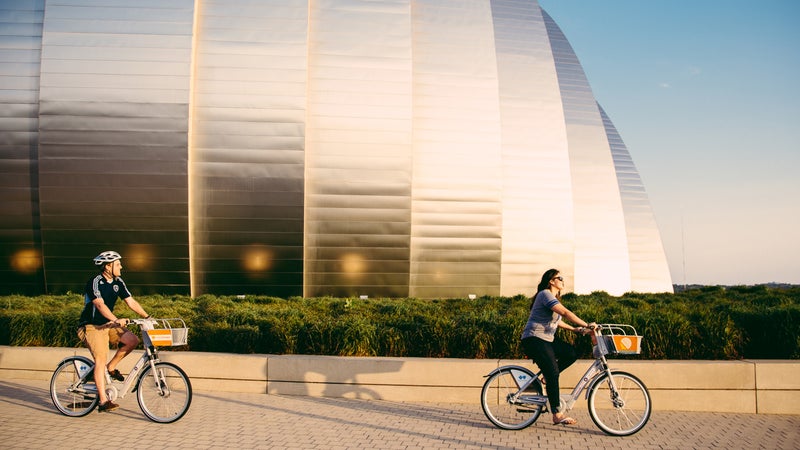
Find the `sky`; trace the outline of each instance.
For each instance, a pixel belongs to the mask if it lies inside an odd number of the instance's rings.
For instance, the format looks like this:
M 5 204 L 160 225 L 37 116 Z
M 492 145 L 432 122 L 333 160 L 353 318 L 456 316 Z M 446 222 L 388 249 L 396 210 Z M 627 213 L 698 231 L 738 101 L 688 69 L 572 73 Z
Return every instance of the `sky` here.
M 594 94 L 615 125 L 633 158 L 648 194 L 659 227 L 674 284 L 747 285 L 773 282 L 800 284 L 800 0 L 538 0 L 566 35 L 583 67 Z

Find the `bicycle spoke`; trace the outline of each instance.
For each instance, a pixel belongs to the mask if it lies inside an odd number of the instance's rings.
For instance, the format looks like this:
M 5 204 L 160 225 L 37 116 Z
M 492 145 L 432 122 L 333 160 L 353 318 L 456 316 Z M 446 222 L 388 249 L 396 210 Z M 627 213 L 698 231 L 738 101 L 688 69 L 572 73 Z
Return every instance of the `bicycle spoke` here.
M 155 372 L 148 367 L 143 373 L 137 395 L 140 407 L 145 415 L 153 421 L 164 423 L 174 422 L 182 417 L 188 411 L 192 395 L 189 379 L 181 369 L 171 363 L 159 362 L 155 364 Z
M 645 386 L 635 376 L 622 372 L 613 372 L 613 385 L 607 375 L 602 375 L 603 379 L 594 385 L 589 395 L 589 412 L 592 419 L 599 428 L 608 434 L 623 436 L 635 433 L 641 429 L 649 419 L 651 408 L 649 394 Z
M 91 367 L 91 363 L 79 358 L 74 357 L 63 360 L 53 373 L 50 384 L 50 395 L 54 405 L 62 414 L 74 417 L 80 417 L 89 414 L 96 406 L 98 402 L 97 394 L 86 390 L 87 385 L 80 380 L 80 374 L 77 367 Z
M 541 397 L 542 393 L 538 384 L 531 385 L 524 393 L 520 392 L 513 370 L 507 368 L 502 368 L 488 378 L 482 389 L 481 400 L 482 407 L 487 418 L 499 428 L 508 429 L 522 429 L 536 421 L 544 407 L 531 404 L 533 400 L 526 400 L 524 404 L 520 400 L 533 396 Z M 534 375 L 527 370 L 515 368 L 514 371 L 527 379 L 531 379 Z

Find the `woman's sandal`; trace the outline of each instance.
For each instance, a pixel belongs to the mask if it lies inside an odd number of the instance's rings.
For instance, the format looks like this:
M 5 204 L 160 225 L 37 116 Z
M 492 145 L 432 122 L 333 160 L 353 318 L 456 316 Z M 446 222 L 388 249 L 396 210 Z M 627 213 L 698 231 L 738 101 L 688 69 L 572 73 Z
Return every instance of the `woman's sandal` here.
M 559 420 L 552 423 L 555 425 L 573 425 L 577 423 L 577 420 L 571 417 L 564 417 Z

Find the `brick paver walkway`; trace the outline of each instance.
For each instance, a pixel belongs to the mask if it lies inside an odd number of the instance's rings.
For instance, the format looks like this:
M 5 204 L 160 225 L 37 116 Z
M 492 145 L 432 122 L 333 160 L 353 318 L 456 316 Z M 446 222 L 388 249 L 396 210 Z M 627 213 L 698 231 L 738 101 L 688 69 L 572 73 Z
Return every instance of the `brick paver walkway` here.
M 431 404 L 215 392 L 195 392 L 191 408 L 185 417 L 173 424 L 155 424 L 144 418 L 133 395 L 120 400 L 121 409 L 111 413 L 94 413 L 82 418 L 69 418 L 58 413 L 50 402 L 47 381 L 4 379 L 0 381 L 0 449 L 42 449 L 46 448 L 85 449 L 149 448 L 169 449 L 248 448 L 315 449 L 451 449 L 503 448 L 650 449 L 754 449 L 800 449 L 800 416 L 709 413 L 691 413 L 655 410 L 648 425 L 636 435 L 623 438 L 606 436 L 595 427 L 586 411 L 585 402 L 578 404 L 571 414 L 580 421 L 575 427 L 549 425 L 549 415 L 544 415 L 534 426 L 518 431 L 505 431 L 493 427 L 484 416 L 479 404 Z

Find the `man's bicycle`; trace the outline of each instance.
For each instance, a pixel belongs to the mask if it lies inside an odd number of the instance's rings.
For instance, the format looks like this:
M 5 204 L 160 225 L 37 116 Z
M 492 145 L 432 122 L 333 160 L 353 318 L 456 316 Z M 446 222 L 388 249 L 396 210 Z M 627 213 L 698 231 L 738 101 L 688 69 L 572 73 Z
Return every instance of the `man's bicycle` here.
M 154 422 L 165 423 L 175 422 L 185 415 L 191 403 L 192 391 L 190 381 L 185 372 L 175 364 L 159 360 L 157 347 L 187 345 L 188 329 L 182 319 L 151 319 L 131 319 L 130 323 L 137 325 L 141 331 L 144 352 L 123 382 L 115 382 L 102 367 L 106 377 L 106 393 L 110 401 L 125 397 L 128 392 L 136 392 L 138 403 L 144 415 Z M 65 415 L 73 417 L 81 417 L 88 414 L 97 407 L 99 399 L 93 373 L 94 363 L 91 359 L 83 356 L 70 356 L 60 362 L 52 376 L 50 384 L 50 394 L 56 408 Z
M 562 394 L 560 399 L 565 411 L 571 410 L 585 388 L 589 415 L 595 424 L 606 434 L 617 436 L 631 435 L 642 429 L 650 418 L 652 405 L 649 393 L 643 382 L 630 373 L 609 368 L 606 354 L 637 354 L 641 352 L 642 336 L 638 336 L 632 325 L 602 324 L 593 330 L 593 355 L 595 359 L 570 394 Z M 500 429 L 519 430 L 533 424 L 547 407 L 548 402 L 540 378 L 541 372 L 536 374 L 523 366 L 510 365 L 499 368 L 488 374 L 481 393 L 481 404 L 486 417 Z

